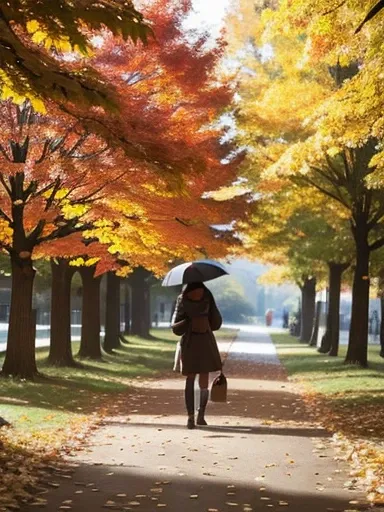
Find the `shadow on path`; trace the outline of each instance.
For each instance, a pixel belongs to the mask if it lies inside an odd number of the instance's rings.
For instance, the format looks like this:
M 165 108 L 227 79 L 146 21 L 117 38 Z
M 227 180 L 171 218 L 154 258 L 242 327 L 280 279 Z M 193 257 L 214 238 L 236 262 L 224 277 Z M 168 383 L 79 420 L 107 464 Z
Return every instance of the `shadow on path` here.
M 155 468 L 151 471 L 139 465 L 96 466 L 82 465 L 76 470 L 76 484 L 58 481 L 60 487 L 51 493 L 49 504 L 45 509 L 51 511 L 67 509 L 79 512 L 114 510 L 138 510 L 142 512 L 154 512 L 162 509 L 174 512 L 205 512 L 209 510 L 225 511 L 236 510 L 248 512 L 265 511 L 273 509 L 282 510 L 286 508 L 294 512 L 324 512 L 328 510 L 339 512 L 346 510 L 364 510 L 358 506 L 351 506 L 348 501 L 335 495 L 325 495 L 320 491 L 316 494 L 307 492 L 297 481 L 294 492 L 281 491 L 274 486 L 257 482 L 247 485 L 243 485 L 230 477 L 218 479 L 213 476 L 190 477 L 187 472 L 170 477 L 167 471 Z M 33 507 L 20 509 L 24 512 L 35 509 Z M 143 471 L 149 473 L 144 476 Z

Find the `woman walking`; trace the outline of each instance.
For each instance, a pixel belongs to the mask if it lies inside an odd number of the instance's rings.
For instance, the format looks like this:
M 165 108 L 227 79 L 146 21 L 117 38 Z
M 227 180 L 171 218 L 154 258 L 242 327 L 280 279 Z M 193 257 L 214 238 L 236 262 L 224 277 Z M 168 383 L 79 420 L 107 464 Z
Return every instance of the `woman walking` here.
M 209 395 L 208 387 L 209 373 L 222 370 L 222 364 L 215 337 L 212 331 L 218 330 L 222 323 L 222 317 L 216 305 L 212 294 L 201 281 L 188 284 L 178 298 L 172 323 L 172 327 L 174 334 L 182 336 L 180 343 L 181 353 L 181 372 L 186 377 L 185 390 L 185 402 L 188 415 L 187 427 L 192 430 L 195 426 L 194 386 L 196 375 L 199 375 L 200 401 L 196 425 L 207 425 L 204 417 Z

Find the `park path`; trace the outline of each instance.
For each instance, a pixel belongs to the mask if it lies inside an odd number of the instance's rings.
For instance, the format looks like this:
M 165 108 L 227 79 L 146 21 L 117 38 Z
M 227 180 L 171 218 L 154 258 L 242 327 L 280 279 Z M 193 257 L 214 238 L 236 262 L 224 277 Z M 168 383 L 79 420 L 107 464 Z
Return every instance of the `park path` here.
M 347 467 L 335 458 L 327 432 L 311 422 L 296 388 L 287 381 L 285 373 L 276 356 L 274 347 L 266 330 L 262 328 L 243 328 L 230 348 L 225 370 L 229 383 L 229 404 L 209 404 L 207 412 L 209 426 L 190 431 L 185 428 L 186 419 L 183 402 L 183 381 L 179 376 L 139 384 L 133 393 L 118 396 L 114 405 L 115 415 L 106 418 L 103 425 L 89 440 L 83 450 L 70 457 L 74 470 L 70 478 L 64 473 L 53 478 L 60 485 L 44 496 L 48 501 L 46 511 L 69 510 L 77 511 L 134 510 L 142 512 L 154 512 L 160 510 L 179 512 L 290 510 L 294 512 L 313 512 L 355 510 L 364 509 L 363 505 L 352 503 L 363 499 L 359 492 L 347 490 L 343 484 L 348 478 Z

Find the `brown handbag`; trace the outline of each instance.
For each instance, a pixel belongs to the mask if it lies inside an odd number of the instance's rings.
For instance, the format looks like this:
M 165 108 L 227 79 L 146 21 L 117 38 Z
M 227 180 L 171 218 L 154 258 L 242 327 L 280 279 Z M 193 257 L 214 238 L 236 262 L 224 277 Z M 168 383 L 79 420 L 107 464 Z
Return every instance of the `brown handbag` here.
M 212 383 L 210 395 L 211 402 L 227 402 L 227 379 L 223 373 L 221 372 L 219 376 L 216 377 Z

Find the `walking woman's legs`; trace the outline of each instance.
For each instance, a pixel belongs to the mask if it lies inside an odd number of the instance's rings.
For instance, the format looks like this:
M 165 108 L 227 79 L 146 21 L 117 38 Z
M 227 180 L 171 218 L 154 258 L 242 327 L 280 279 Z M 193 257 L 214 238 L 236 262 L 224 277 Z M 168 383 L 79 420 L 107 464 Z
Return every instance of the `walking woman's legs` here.
M 208 389 L 209 373 L 199 374 L 200 399 L 200 405 L 198 410 L 198 414 L 196 423 L 199 425 L 208 425 L 204 418 L 206 406 L 207 406 L 209 392 Z
M 187 429 L 193 429 L 195 426 L 195 415 L 194 392 L 194 385 L 196 374 L 188 374 L 186 379 L 185 388 L 185 401 L 188 417 Z

